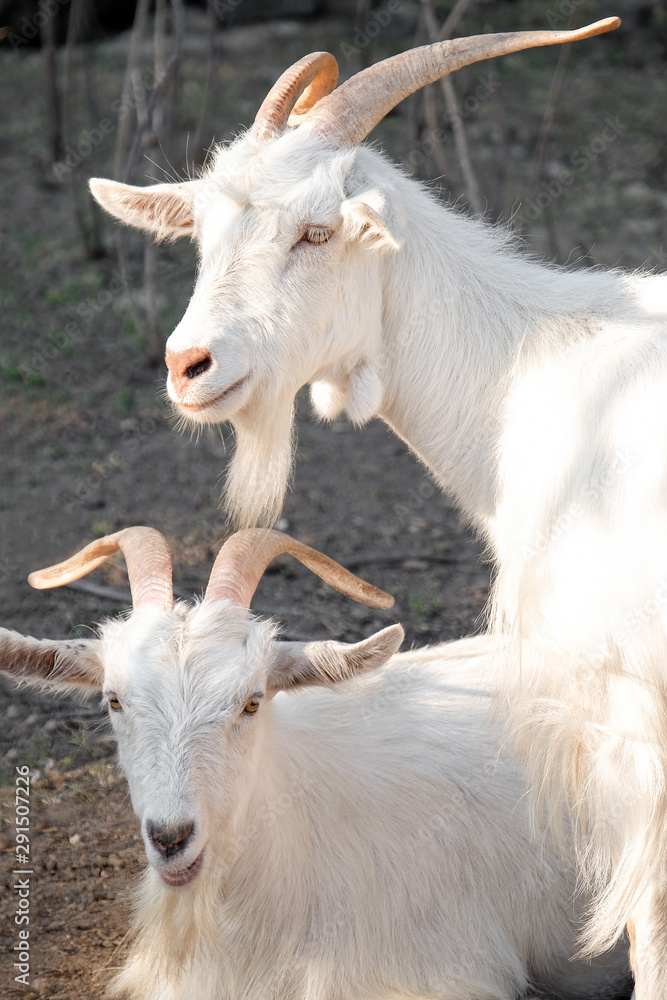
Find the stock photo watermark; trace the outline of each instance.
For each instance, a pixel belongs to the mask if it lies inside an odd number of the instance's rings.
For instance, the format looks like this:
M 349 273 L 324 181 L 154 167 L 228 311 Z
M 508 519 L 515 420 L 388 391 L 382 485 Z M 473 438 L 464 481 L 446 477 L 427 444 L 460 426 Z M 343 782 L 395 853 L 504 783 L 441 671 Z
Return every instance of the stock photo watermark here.
M 28 44 L 39 35 L 41 29 L 58 14 L 61 8 L 69 5 L 70 0 L 39 0 L 36 11 L 30 17 L 24 16 L 18 26 L 19 32 L 9 31 L 5 38 L 16 52 L 21 46 Z
M 54 330 L 47 335 L 47 343 L 33 350 L 27 360 L 17 366 L 16 371 L 26 384 L 31 384 L 37 379 L 43 379 L 50 366 L 61 353 L 77 346 L 81 342 L 84 330 L 80 322 L 72 320 L 66 324 L 62 331 Z M 92 323 L 103 311 L 107 309 L 118 295 L 126 291 L 132 278 L 114 269 L 109 284 L 95 295 L 89 297 L 74 307 L 73 312 L 86 324 Z M 11 368 L 5 362 L 2 367 Z
M 520 550 L 522 557 L 527 561 L 547 553 L 551 545 L 562 537 L 578 519 L 589 513 L 595 503 L 599 501 L 606 495 L 608 488 L 628 472 L 637 461 L 637 457 L 627 452 L 616 454 L 613 462 L 605 473 L 590 480 L 581 490 L 577 497 L 570 502 L 565 510 L 550 524 L 548 529 L 537 534 L 529 544 L 524 544 Z
M 61 492 L 59 499 L 67 512 L 71 514 L 76 508 L 92 500 L 104 482 L 108 481 L 114 474 L 124 469 L 124 461 L 138 451 L 157 431 L 160 423 L 155 418 L 147 417 L 139 421 L 137 425 L 122 431 L 120 447 L 110 452 L 103 461 L 93 463 L 89 472 L 77 479 L 71 491 Z
M 13 947 L 13 957 L 14 981 L 24 986 L 29 986 L 31 970 L 30 953 L 31 893 L 31 878 L 34 874 L 30 854 L 30 793 L 31 787 L 30 768 L 26 765 L 16 767 L 15 786 L 15 852 L 12 890 L 15 902 L 14 923 L 17 940 Z
M 629 127 L 617 117 L 606 117 L 601 129 L 583 146 L 577 147 L 568 155 L 566 165 L 561 166 L 554 178 L 542 181 L 540 190 L 535 197 L 526 203 L 515 217 L 515 224 L 519 226 L 534 221 L 562 195 L 566 189 L 573 185 L 578 175 L 583 174 Z
M 356 26 L 351 42 L 342 42 L 340 46 L 341 53 L 348 62 L 361 51 L 372 41 L 389 25 L 396 13 L 400 11 L 402 4 L 401 0 L 389 0 L 386 4 L 370 13 L 368 21 L 362 26 Z
M 52 171 L 56 181 L 61 182 L 84 162 L 107 138 L 115 133 L 119 124 L 133 111 L 145 104 L 156 83 L 156 76 L 152 69 L 145 68 L 133 86 L 130 95 L 125 98 L 118 98 L 112 101 L 108 110 L 115 118 L 107 116 L 100 119 L 95 127 L 82 129 L 74 146 L 70 143 L 65 146 L 64 158 L 52 165 Z
M 500 87 L 500 78 L 490 72 L 484 76 L 479 78 L 473 90 L 461 101 L 457 111 L 458 119 L 467 119 L 476 113 L 484 102 L 490 98 Z M 404 164 L 413 169 L 422 165 L 428 157 L 432 155 L 438 146 L 448 142 L 450 135 L 449 128 L 444 127 L 428 131 L 424 137 L 416 143 L 413 149 L 403 160 Z M 445 113 L 445 121 L 451 125 L 457 116 L 450 111 Z

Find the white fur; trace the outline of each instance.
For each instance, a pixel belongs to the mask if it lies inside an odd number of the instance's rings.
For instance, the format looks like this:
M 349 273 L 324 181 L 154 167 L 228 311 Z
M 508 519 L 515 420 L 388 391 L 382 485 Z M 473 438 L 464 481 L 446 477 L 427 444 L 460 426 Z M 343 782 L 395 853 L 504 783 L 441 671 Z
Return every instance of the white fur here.
M 587 899 L 576 891 L 576 866 L 558 855 L 548 837 L 531 831 L 522 771 L 509 751 L 498 751 L 501 726 L 491 715 L 493 662 L 499 643 L 488 636 L 390 657 L 402 633 L 397 625 L 351 648 L 339 643 L 276 643 L 273 628 L 226 602 L 167 612 L 144 606 L 126 620 L 105 624 L 97 654 L 89 647 L 67 652 L 57 678 L 66 684 L 68 670 L 80 682 L 86 668 L 108 697 L 118 698 L 123 711 L 109 711 L 134 808 L 141 821 L 150 866 L 137 887 L 133 946 L 110 991 L 137 1000 L 320 1000 L 415 998 L 446 1000 L 516 1000 L 533 987 L 561 1000 L 603 1000 L 628 995 L 627 944 L 591 961 L 571 960 Z M 194 821 L 194 833 L 183 855 L 165 862 L 147 835 L 149 821 L 167 824 Z M 0 631 L 0 660 L 7 648 L 16 677 L 30 672 L 20 661 L 21 643 L 32 656 L 36 642 Z M 195 880 L 178 888 L 166 885 L 159 873 L 189 866 L 203 852 L 203 867 Z M 384 661 L 386 665 L 364 676 L 333 684 L 341 670 L 360 673 Z M 277 687 L 319 681 L 334 686 L 273 693 Z M 243 715 L 243 705 L 253 694 L 261 703 L 255 715 Z
M 276 518 L 289 476 L 293 398 L 300 385 L 314 382 L 313 401 L 325 419 L 339 414 L 343 398 L 357 422 L 376 412 L 407 442 L 486 540 L 498 568 L 492 603 L 493 628 L 507 640 L 502 672 L 511 731 L 527 755 L 534 783 L 557 817 L 568 796 L 580 823 L 582 860 L 599 898 L 588 936 L 591 948 L 605 947 L 630 921 L 643 944 L 635 957 L 639 1000 L 667 996 L 665 865 L 667 856 L 667 521 L 665 517 L 667 435 L 665 310 L 667 278 L 616 271 L 572 271 L 535 262 L 516 250 L 510 236 L 445 206 L 370 148 L 336 152 L 303 125 L 266 146 L 248 135 L 218 152 L 211 170 L 198 184 L 191 231 L 203 248 L 202 270 L 192 302 L 168 345 L 172 349 L 208 347 L 215 364 L 190 390 L 203 408 L 189 417 L 200 422 L 232 419 L 239 442 L 227 488 L 227 501 L 241 524 Z M 330 226 L 331 241 L 312 247 L 298 242 L 304 224 Z M 232 191 L 239 211 L 223 225 L 212 209 Z M 249 376 L 237 395 L 205 405 L 241 372 Z M 368 363 L 373 376 L 355 386 L 357 367 Z M 110 210 L 131 222 L 120 202 Z

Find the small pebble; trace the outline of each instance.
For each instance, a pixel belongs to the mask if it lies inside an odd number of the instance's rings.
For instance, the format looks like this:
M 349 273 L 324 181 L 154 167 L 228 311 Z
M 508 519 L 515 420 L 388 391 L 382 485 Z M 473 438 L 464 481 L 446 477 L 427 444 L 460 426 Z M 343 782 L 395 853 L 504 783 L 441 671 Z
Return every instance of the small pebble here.
M 32 728 L 38 722 L 38 717 L 35 713 L 31 713 L 24 721 L 24 726 L 27 728 Z
M 423 571 L 429 568 L 428 562 L 417 559 L 407 559 L 402 564 L 403 568 L 410 571 Z
M 7 709 L 5 715 L 6 719 L 10 720 L 14 720 L 19 717 L 19 712 L 17 707 L 15 704 L 11 704 Z
M 57 721 L 50 719 L 44 725 L 43 729 L 46 734 L 50 734 L 56 731 L 58 727 Z
M 6 753 L 5 758 L 8 763 L 13 763 L 17 760 L 19 755 L 17 750 L 14 748 L 12 748 Z
M 81 837 L 79 833 L 72 835 L 68 838 L 70 845 L 74 846 L 78 846 L 81 842 Z

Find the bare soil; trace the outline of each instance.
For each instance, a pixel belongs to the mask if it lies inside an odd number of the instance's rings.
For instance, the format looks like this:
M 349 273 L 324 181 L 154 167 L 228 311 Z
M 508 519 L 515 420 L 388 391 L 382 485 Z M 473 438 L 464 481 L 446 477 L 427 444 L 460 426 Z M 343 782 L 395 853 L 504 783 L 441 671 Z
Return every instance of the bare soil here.
M 178 594 L 200 593 L 227 526 L 218 503 L 221 478 L 233 444 L 227 429 L 206 432 L 196 440 L 176 432 L 162 394 L 164 371 L 148 364 L 144 343 L 128 318 L 128 300 L 138 289 L 119 280 L 112 257 L 91 263 L 82 254 L 68 184 L 55 185 L 44 161 L 48 120 L 39 54 L 3 52 L 0 56 L 0 197 L 2 204 L 0 244 L 0 412 L 2 449 L 0 565 L 1 626 L 42 637 L 85 635 L 103 618 L 127 610 L 127 579 L 122 562 L 114 560 L 79 587 L 36 593 L 26 583 L 28 571 L 59 560 L 92 538 L 129 524 L 148 523 L 163 531 L 172 546 Z M 132 879 L 146 861 L 105 719 L 96 701 L 82 704 L 0 680 L 1 902 L 0 995 L 75 1000 L 99 996 L 123 955 Z M 278 561 L 260 584 L 253 609 L 283 621 L 286 636 L 356 640 L 395 620 L 404 623 L 410 645 L 453 639 L 482 627 L 490 574 L 480 546 L 402 443 L 377 421 L 357 432 L 344 419 L 327 428 L 313 421 L 305 394 L 299 405 L 297 469 L 283 515 L 286 529 L 396 595 L 396 608 L 386 613 L 355 606 L 288 559 Z M 667 88 L 660 39 L 627 35 L 617 40 L 597 40 L 571 52 L 545 159 L 548 186 L 579 150 L 589 156 L 585 164 L 522 231 L 537 253 L 577 264 L 664 267 L 666 251 L 663 115 Z M 492 216 L 507 219 L 549 189 L 531 181 L 532 164 L 557 57 L 538 52 L 512 57 L 490 67 L 500 84 L 479 92 L 488 68 L 457 76 L 460 98 L 471 98 L 466 123 L 473 157 Z M 223 138 L 251 119 L 270 83 L 286 65 L 305 52 L 326 47 L 338 55 L 344 73 L 411 43 L 408 20 L 396 20 L 383 37 L 348 55 L 354 32 L 342 21 L 266 25 L 229 32 L 217 71 L 216 137 Z M 14 982 L 15 909 L 15 768 L 26 765 L 31 769 L 31 975 L 28 989 Z M 160 308 L 165 337 L 183 311 L 195 271 L 191 247 L 160 249 Z M 181 135 L 195 127 L 203 84 L 204 22 L 190 11 L 185 79 L 179 113 Z M 415 166 L 425 177 L 436 173 L 427 145 L 415 135 L 409 107 L 390 117 L 376 133 L 393 157 L 406 163 L 412 150 L 425 152 Z M 102 110 L 119 91 L 127 36 L 96 46 L 93 63 L 102 85 L 94 98 Z M 544 25 L 543 4 L 498 3 L 466 31 Z M 110 171 L 111 139 L 75 169 L 75 178 Z M 595 2 L 578 4 L 577 24 L 610 13 Z M 608 117 L 618 124 L 615 138 L 596 150 Z M 142 249 L 132 250 L 138 271 Z

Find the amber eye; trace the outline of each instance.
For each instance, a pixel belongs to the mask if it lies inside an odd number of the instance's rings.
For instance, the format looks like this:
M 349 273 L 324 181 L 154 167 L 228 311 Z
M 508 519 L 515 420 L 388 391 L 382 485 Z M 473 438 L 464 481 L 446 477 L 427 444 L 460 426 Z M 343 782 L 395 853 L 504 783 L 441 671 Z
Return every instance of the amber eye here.
M 259 700 L 252 698 L 245 704 L 244 709 L 244 714 L 253 714 L 258 711 L 259 705 Z
M 314 244 L 322 244 L 328 242 L 332 235 L 332 231 L 324 227 L 314 225 L 306 228 L 300 242 L 304 242 Z
M 122 711 L 122 706 L 118 698 L 112 695 L 108 700 L 109 706 L 111 710 L 117 712 Z

